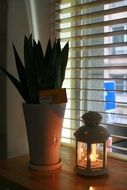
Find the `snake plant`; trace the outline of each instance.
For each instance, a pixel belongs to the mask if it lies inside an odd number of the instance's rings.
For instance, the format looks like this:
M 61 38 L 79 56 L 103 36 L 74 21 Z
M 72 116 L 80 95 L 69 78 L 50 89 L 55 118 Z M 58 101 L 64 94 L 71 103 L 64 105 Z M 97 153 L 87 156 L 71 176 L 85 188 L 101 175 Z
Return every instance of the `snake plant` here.
M 68 42 L 67 42 L 63 48 L 61 48 L 60 41 L 60 39 L 54 41 L 53 45 L 51 44 L 51 40 L 49 39 L 45 54 L 42 48 L 40 41 L 36 42 L 32 37 L 32 35 L 31 35 L 27 38 L 25 35 L 24 40 L 24 64 L 23 64 L 17 51 L 14 44 L 13 45 L 13 49 L 15 58 L 15 62 L 18 75 L 19 79 L 18 79 L 5 69 L 1 66 L 0 69 L 11 81 L 17 89 L 22 97 L 26 103 L 30 103 L 37 104 L 39 103 L 39 91 L 42 90 L 54 89 L 61 88 L 65 77 L 65 72 L 67 64 L 69 47 Z

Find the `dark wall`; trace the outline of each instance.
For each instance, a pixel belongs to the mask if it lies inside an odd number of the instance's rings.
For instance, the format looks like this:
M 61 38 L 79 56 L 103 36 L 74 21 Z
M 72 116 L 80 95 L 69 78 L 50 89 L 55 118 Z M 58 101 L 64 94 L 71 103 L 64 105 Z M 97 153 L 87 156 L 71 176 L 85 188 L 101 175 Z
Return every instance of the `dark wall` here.
M 6 158 L 7 154 L 6 143 L 6 110 L 6 78 L 2 75 L 0 75 L 0 159 Z M 6 45 L 7 41 L 7 1 L 5 0 L 1 0 L 0 3 L 0 65 L 6 67 L 6 53 L 7 49 Z
M 35 1 L 29 0 L 0 0 L 0 65 L 3 66 L 17 78 L 17 74 L 16 70 L 13 50 L 12 46 L 12 42 L 14 43 L 17 50 L 20 56 L 21 60 L 23 60 L 23 55 L 24 35 L 28 35 L 32 33 L 34 38 L 35 36 L 41 41 L 44 48 L 47 44 L 49 38 L 51 34 L 50 5 L 50 0 L 39 0 Z M 0 159 L 12 157 L 28 153 L 28 145 L 25 125 L 24 118 L 22 110 L 22 104 L 23 100 L 14 86 L 3 74 L 0 74 Z

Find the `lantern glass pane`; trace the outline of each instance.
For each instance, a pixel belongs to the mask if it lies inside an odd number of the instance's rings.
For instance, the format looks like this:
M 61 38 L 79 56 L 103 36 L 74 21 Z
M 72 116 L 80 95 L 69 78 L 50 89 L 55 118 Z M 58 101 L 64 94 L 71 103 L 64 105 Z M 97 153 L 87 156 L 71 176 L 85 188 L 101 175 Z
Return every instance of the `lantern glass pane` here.
M 82 142 L 78 142 L 77 145 L 77 166 L 83 167 L 87 167 L 87 144 Z
M 98 143 L 96 144 L 91 144 L 91 151 L 90 158 L 91 164 L 91 168 L 102 168 L 103 166 L 104 155 L 103 154 L 103 143 Z
M 106 166 L 107 162 L 107 154 L 108 150 L 107 145 L 107 140 L 104 144 L 105 149 L 104 152 L 105 156 L 104 154 L 105 157 L 104 162 L 104 166 Z

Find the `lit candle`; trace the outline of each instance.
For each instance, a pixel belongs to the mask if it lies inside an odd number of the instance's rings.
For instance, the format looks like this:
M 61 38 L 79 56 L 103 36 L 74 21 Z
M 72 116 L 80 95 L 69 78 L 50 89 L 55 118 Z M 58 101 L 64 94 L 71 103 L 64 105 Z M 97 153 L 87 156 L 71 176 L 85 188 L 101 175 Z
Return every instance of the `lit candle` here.
M 91 162 L 95 162 L 97 157 L 96 150 L 96 144 L 92 144 L 91 147 L 91 151 L 92 149 L 90 157 L 91 161 Z

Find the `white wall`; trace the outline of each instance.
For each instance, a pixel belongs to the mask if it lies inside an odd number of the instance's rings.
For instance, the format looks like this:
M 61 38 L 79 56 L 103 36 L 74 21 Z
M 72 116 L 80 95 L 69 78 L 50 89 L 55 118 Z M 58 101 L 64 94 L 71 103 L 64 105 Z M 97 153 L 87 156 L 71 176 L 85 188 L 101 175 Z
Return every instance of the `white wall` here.
M 28 35 L 32 32 L 34 36 L 34 34 L 38 36 L 44 47 L 47 43 L 48 39 L 50 35 L 50 6 L 49 1 L 51 0 L 21 0 L 8 0 L 8 12 L 7 35 L 7 67 L 8 71 L 9 71 L 16 75 L 16 70 L 15 66 L 13 53 L 12 48 L 12 42 L 15 44 L 16 48 L 21 56 L 22 60 L 23 58 L 23 45 L 24 35 Z M 28 148 L 26 132 L 23 114 L 22 111 L 22 101 L 23 101 L 19 94 L 15 88 L 8 79 L 7 81 L 7 103 L 6 107 L 7 113 L 7 151 L 8 157 L 12 157 L 18 155 L 24 154 L 28 152 Z M 33 24 L 33 20 L 31 16 L 31 13 L 36 15 L 35 20 L 35 24 Z M 32 11 L 30 10 L 31 6 L 31 2 L 33 3 L 32 5 L 34 10 L 36 14 Z M 35 32 L 36 30 L 37 28 L 37 33 Z

